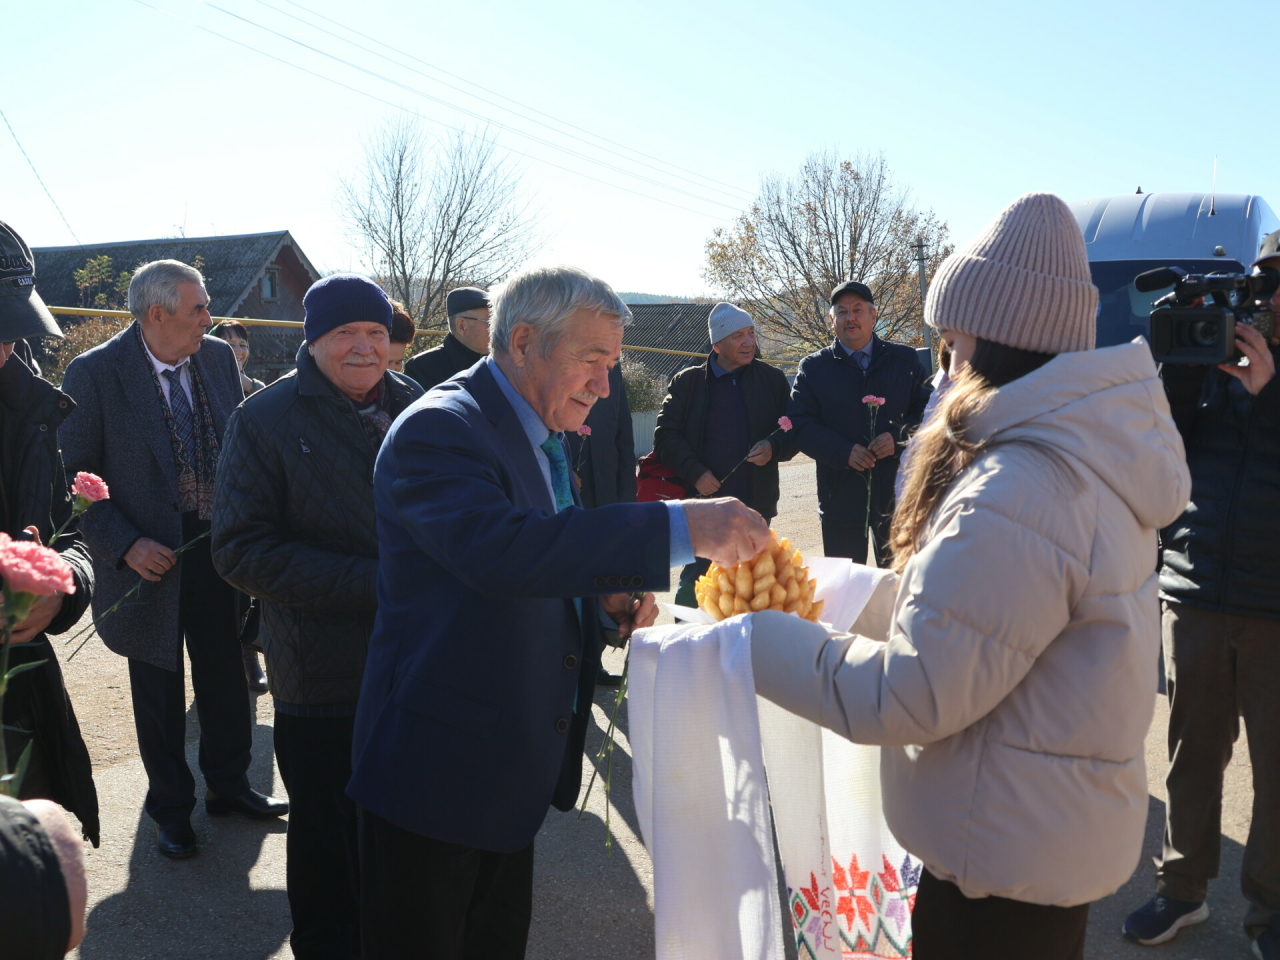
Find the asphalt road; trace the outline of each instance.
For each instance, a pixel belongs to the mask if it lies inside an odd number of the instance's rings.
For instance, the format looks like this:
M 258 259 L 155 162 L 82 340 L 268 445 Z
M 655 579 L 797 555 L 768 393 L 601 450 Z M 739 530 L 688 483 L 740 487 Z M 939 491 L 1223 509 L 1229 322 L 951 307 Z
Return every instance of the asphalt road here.
M 68 663 L 68 648 L 59 648 L 68 682 L 94 762 L 102 810 L 103 845 L 88 853 L 89 915 L 86 942 L 71 956 L 89 960 L 204 960 L 282 960 L 294 956 L 286 943 L 290 926 L 285 889 L 285 824 L 206 817 L 199 807 L 192 821 L 202 846 L 193 861 L 172 862 L 156 853 L 153 827 L 142 813 L 145 780 L 133 734 L 124 661 L 106 651 L 96 639 Z M 652 872 L 648 856 L 637 838 L 624 704 L 613 765 L 608 815 L 614 838 L 611 854 L 605 849 L 605 792 L 597 781 L 582 817 L 551 811 L 536 841 L 535 906 L 528 955 L 533 960 L 642 960 L 653 957 Z M 1126 943 L 1117 932 L 1125 914 L 1151 896 L 1152 858 L 1158 851 L 1163 822 L 1166 708 L 1159 696 L 1147 748 L 1152 802 L 1143 857 L 1130 884 L 1092 909 L 1087 949 L 1089 960 L 1144 957 L 1165 960 L 1205 960 L 1251 956 L 1240 926 L 1244 911 L 1237 877 L 1253 801 L 1243 736 L 1228 772 L 1223 815 L 1222 878 L 1210 888 L 1211 919 L 1160 948 L 1139 948 Z M 803 459 L 783 466 L 781 511 L 773 526 L 809 555 L 821 554 L 812 463 Z M 283 791 L 271 758 L 271 707 L 269 697 L 256 700 L 255 761 L 250 777 L 257 789 Z M 613 706 L 613 691 L 597 691 L 584 785 Z M 201 789 L 196 761 L 198 721 L 191 709 L 188 719 L 188 759 Z M 613 653 L 609 667 L 620 673 L 622 656 Z

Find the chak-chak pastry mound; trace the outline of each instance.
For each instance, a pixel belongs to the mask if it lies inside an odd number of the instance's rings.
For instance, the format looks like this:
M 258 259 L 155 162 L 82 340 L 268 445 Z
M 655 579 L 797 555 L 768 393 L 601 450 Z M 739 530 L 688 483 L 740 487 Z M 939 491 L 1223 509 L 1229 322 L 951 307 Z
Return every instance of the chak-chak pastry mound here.
M 801 554 L 787 539 L 780 539 L 771 531 L 771 543 L 751 560 L 729 568 L 712 563 L 707 573 L 695 583 L 695 594 L 700 608 L 717 621 L 740 614 L 769 609 L 795 614 L 806 620 L 817 622 L 822 611 L 823 601 L 813 602 L 816 580 L 810 579 Z

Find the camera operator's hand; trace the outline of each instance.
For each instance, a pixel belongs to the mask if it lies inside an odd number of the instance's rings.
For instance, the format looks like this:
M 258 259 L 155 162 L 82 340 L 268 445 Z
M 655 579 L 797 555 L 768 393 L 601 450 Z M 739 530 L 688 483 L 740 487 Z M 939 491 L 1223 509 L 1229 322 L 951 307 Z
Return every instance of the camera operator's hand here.
M 1241 381 L 1250 394 L 1256 396 L 1276 375 L 1275 361 L 1265 338 L 1252 326 L 1236 325 L 1235 330 L 1237 349 L 1248 358 L 1249 364 L 1245 366 L 1226 364 L 1220 365 L 1220 369 Z

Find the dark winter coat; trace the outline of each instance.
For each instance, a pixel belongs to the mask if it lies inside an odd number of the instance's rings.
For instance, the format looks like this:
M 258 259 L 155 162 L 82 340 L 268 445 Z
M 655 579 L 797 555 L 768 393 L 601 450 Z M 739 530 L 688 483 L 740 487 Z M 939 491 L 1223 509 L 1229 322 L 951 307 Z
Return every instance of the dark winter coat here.
M 75 400 L 75 410 L 58 431 L 68 472 L 90 471 L 104 478 L 112 495 L 85 514 L 82 524 L 84 539 L 92 552 L 97 587 L 93 600 L 94 616 L 99 616 L 139 583 L 139 574 L 124 562 L 124 555 L 139 537 L 150 538 L 173 550 L 183 545 L 183 520 L 179 505 L 178 472 L 162 399 L 158 396 L 151 362 L 138 340 L 135 325 L 70 361 L 61 387 Z M 182 633 L 178 624 L 182 557 L 159 582 L 143 581 L 135 603 L 126 603 L 101 623 L 97 631 L 112 652 L 171 671 L 182 668 Z M 190 362 L 201 378 L 217 436 L 223 436 L 231 413 L 243 398 L 240 375 L 229 343 L 206 335 Z
M 266 656 L 271 693 L 282 711 L 307 715 L 353 715 L 375 617 L 378 552 L 373 493 L 373 470 L 377 453 L 360 422 L 356 406 L 325 378 L 304 345 L 298 352 L 297 369 L 247 399 L 230 421 L 219 466 L 212 527 L 214 565 L 232 586 L 261 600 L 260 642 Z M 391 392 L 390 411 L 393 419 L 423 393 L 410 379 L 388 371 L 381 386 Z
M 4 724 L 34 732 L 33 758 L 21 796 L 52 799 L 77 815 L 85 836 L 97 847 L 99 840 L 98 804 L 89 757 L 65 688 L 56 652 L 46 635 L 66 633 L 78 622 L 89 605 L 94 586 L 93 564 L 75 522 L 60 535 L 55 547 L 72 568 L 77 591 L 65 597 L 61 611 L 38 638 L 10 649 L 10 667 L 41 660 L 44 665 L 17 676 L 7 690 L 4 707 Z M 18 539 L 26 526 L 36 526 L 42 542 L 48 543 L 54 531 L 69 517 L 72 505 L 58 442 L 58 427 L 76 406 L 71 398 L 35 375 L 16 352 L 0 369 L 0 502 L 4 531 Z M 11 762 L 16 762 L 30 737 L 11 731 L 6 738 Z
M 708 424 L 709 380 L 714 377 L 709 356 L 705 363 L 679 371 L 673 378 L 657 420 L 654 438 L 654 450 L 658 459 L 683 479 L 688 497 L 697 498 L 696 482 L 709 469 L 702 461 L 705 438 L 713 425 Z M 785 373 L 757 358 L 742 369 L 740 381 L 747 410 L 750 445 L 769 436 L 773 450 L 771 458 L 763 467 L 748 462 L 737 469 L 747 472 L 751 482 L 751 493 L 746 503 L 767 519 L 776 516 L 779 493 L 779 463 L 791 459 L 795 454 L 794 434 L 778 430 L 778 419 L 787 413 L 789 386 Z
M 566 434 L 572 463 L 581 481 L 580 493 L 585 507 L 592 508 L 619 503 L 630 503 L 636 500 L 636 461 L 632 419 L 621 368 L 618 364 L 609 374 L 610 395 L 595 402 L 585 422 L 592 434 L 585 438 L 575 433 Z
M 871 362 L 864 372 L 837 341 L 801 360 L 792 390 L 789 412 L 799 449 L 816 461 L 817 487 L 820 511 L 825 515 L 862 523 L 865 517 L 867 490 L 865 475 L 847 464 L 854 445 L 868 446 L 875 436 L 888 431 L 894 438 L 897 452 L 920 423 L 931 392 L 930 379 L 913 348 L 888 342 L 874 336 Z M 897 454 L 878 462 L 872 477 L 873 508 L 882 515 L 891 511 L 898 460 Z M 869 394 L 886 399 L 877 412 L 874 436 L 868 406 L 861 401 Z
M 406 362 L 404 374 L 418 383 L 425 391 L 449 379 L 457 373 L 469 368 L 485 356 L 467 347 L 450 332 L 440 345 L 416 355 Z
M 1191 501 L 1185 513 L 1162 532 L 1163 561 L 1159 584 L 1164 598 L 1220 612 L 1255 618 L 1280 619 L 1280 379 L 1273 379 L 1254 398 L 1235 377 L 1213 368 L 1164 366 L 1161 374 L 1176 424 L 1184 440 L 1192 482 Z M 1280 348 L 1272 348 L 1272 355 L 1280 360 Z

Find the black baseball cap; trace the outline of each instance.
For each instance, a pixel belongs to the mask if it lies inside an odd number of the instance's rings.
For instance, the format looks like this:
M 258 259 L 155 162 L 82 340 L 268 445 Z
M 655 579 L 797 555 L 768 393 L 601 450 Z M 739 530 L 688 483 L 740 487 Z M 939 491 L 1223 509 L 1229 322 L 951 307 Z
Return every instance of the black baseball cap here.
M 50 312 L 36 291 L 34 261 L 29 247 L 11 227 L 0 220 L 0 342 L 9 343 L 19 340 L 43 336 L 63 337 L 62 333 Z
M 830 297 L 830 303 L 833 307 L 839 298 L 847 294 L 854 294 L 870 304 L 874 305 L 874 298 L 869 286 L 857 281 L 849 280 L 840 284 L 832 290 Z
M 467 310 L 486 309 L 490 307 L 490 302 L 487 292 L 477 287 L 460 287 L 449 292 L 446 299 L 446 315 L 452 317 Z
M 1263 241 L 1260 247 L 1259 253 L 1252 266 L 1256 266 L 1264 260 L 1280 257 L 1280 229 L 1266 236 Z

